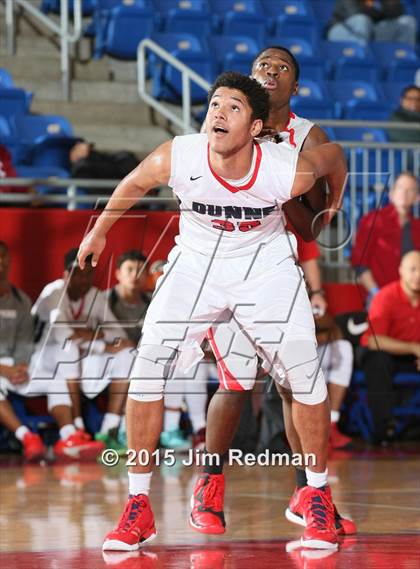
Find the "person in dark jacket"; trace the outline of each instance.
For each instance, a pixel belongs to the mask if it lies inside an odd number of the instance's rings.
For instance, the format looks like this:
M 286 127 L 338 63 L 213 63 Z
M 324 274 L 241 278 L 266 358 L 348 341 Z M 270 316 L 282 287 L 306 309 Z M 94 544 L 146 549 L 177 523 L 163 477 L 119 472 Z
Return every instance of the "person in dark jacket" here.
M 401 92 L 400 104 L 399 108 L 392 113 L 389 120 L 395 122 L 420 123 L 420 88 L 414 85 L 409 85 Z M 390 141 L 395 142 L 420 143 L 420 128 L 415 130 L 395 129 L 390 129 L 388 134 Z
M 417 25 L 416 20 L 413 16 L 405 14 L 404 4 L 399 0 L 383 0 L 379 1 L 369 0 L 337 0 L 328 32 L 328 40 L 333 41 L 354 41 L 366 45 L 370 40 L 380 41 L 403 42 L 415 46 Z

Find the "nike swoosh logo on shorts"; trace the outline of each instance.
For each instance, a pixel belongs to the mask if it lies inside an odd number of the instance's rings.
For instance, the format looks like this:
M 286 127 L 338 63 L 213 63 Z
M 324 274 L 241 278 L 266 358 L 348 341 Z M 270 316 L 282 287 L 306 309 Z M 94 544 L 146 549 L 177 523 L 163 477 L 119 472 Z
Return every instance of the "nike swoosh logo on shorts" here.
M 353 319 L 354 318 L 349 318 L 347 325 L 348 332 L 352 335 L 356 336 L 360 335 L 365 332 L 368 328 L 368 326 L 369 326 L 367 322 L 363 322 L 359 324 L 356 324 Z
M 194 177 L 190 176 L 190 181 L 194 181 L 200 179 L 198 178 L 202 178 L 202 176 L 200 176 Z

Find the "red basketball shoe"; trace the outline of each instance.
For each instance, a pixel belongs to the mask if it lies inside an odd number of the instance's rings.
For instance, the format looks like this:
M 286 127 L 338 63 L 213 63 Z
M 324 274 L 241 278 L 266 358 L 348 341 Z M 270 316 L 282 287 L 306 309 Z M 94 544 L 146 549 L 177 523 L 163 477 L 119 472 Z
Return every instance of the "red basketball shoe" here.
M 154 517 L 149 501 L 148 496 L 141 494 L 129 497 L 124 510 L 117 525 L 105 538 L 103 546 L 103 551 L 133 551 L 139 549 L 140 546 L 154 539 L 157 534 L 155 526 Z
M 301 491 L 303 488 L 300 489 L 296 488 L 290 500 L 289 505 L 285 512 L 285 517 L 290 521 L 299 525 L 304 526 L 306 525 L 303 515 L 303 503 Z M 338 535 L 352 535 L 357 533 L 357 529 L 355 524 L 351 519 L 342 517 L 338 512 L 336 507 L 333 503 L 335 522 L 335 528 Z M 332 501 L 330 486 L 326 486 L 326 491 Z
M 310 486 L 306 486 L 300 490 L 302 506 L 303 506 L 303 515 L 306 525 L 301 541 L 303 547 L 315 549 L 337 549 L 338 545 L 337 532 L 335 528 L 334 509 L 331 498 L 331 495 L 326 488 L 315 488 Z
M 47 450 L 40 436 L 38 434 L 28 431 L 24 436 L 22 441 L 24 457 L 29 461 L 34 461 L 42 458 L 46 456 Z
M 341 449 L 348 448 L 352 443 L 352 439 L 346 435 L 340 432 L 336 423 L 331 423 L 330 431 L 329 444 L 332 449 Z
M 194 488 L 193 495 L 191 499 L 191 506 L 192 510 L 189 522 L 191 527 L 196 531 L 207 534 L 221 534 L 225 532 L 225 522 L 223 509 L 225 481 L 223 474 L 212 474 L 202 473 L 199 476 Z
M 54 452 L 57 457 L 75 460 L 95 460 L 100 453 L 104 450 L 104 443 L 100 441 L 93 441 L 90 435 L 83 431 L 77 431 L 64 440 L 59 440 L 54 446 Z

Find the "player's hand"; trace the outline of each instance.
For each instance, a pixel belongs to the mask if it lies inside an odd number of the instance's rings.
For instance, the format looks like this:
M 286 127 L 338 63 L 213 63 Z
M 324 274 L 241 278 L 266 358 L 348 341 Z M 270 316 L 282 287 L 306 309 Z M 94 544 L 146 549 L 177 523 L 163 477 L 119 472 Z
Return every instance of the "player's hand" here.
M 98 235 L 93 228 L 84 238 L 79 247 L 78 256 L 78 261 L 80 269 L 83 270 L 85 267 L 86 262 L 86 258 L 90 255 L 92 255 L 92 259 L 91 263 L 93 267 L 96 267 L 100 256 L 106 244 L 106 240 L 105 236 Z
M 327 304 L 326 300 L 323 295 L 324 294 L 319 293 L 313 293 L 310 300 L 315 320 L 321 318 L 326 314 Z

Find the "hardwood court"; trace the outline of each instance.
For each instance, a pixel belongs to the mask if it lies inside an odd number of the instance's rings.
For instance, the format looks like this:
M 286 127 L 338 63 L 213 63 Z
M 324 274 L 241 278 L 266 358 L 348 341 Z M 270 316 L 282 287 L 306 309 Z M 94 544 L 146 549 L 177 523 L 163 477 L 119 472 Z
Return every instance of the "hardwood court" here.
M 110 468 L 97 464 L 71 464 L 33 465 L 20 463 L 17 458 L 3 460 L 1 465 L 0 528 L 0 566 L 4 569 L 100 569 L 108 567 L 127 569 L 191 568 L 196 569 L 300 568 L 304 569 L 387 568 L 419 569 L 420 565 L 420 491 L 420 464 L 415 449 L 353 454 L 341 453 L 330 461 L 330 481 L 336 503 L 341 513 L 349 515 L 358 522 L 359 535 L 342 540 L 339 552 L 311 551 L 297 548 L 302 529 L 288 522 L 283 515 L 293 488 L 294 477 L 292 469 L 283 467 L 227 467 L 226 515 L 228 526 L 225 536 L 206 537 L 193 531 L 188 527 L 189 501 L 197 469 L 183 467 L 179 462 L 173 467 L 162 467 L 153 478 L 151 496 L 158 532 L 158 538 L 141 552 L 101 554 L 101 546 L 104 535 L 115 523 L 122 510 L 127 490 L 125 468 L 123 464 Z

